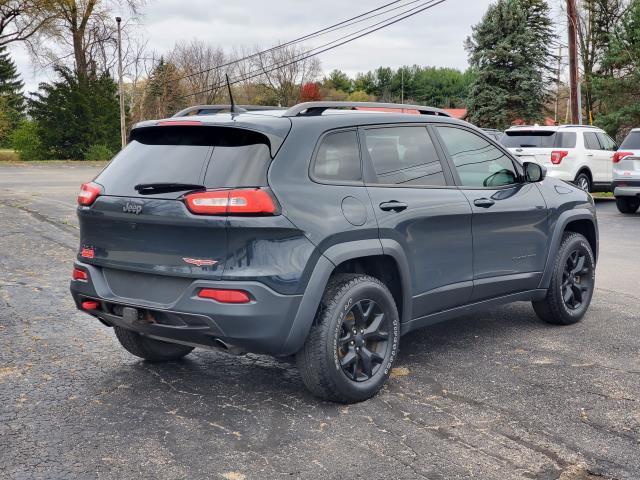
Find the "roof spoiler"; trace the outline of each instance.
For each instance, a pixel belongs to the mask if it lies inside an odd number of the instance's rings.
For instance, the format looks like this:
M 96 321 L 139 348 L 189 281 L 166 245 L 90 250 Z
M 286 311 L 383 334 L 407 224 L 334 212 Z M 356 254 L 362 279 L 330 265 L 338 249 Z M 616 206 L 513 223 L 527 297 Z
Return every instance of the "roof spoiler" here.
M 283 115 L 285 117 L 310 116 L 320 116 L 325 111 L 329 109 L 347 109 L 351 110 L 366 109 L 412 110 L 416 110 L 422 115 L 429 115 L 451 117 L 448 113 L 438 108 L 406 104 L 367 102 L 319 101 L 321 102 L 308 102 L 298 104 L 288 109 Z

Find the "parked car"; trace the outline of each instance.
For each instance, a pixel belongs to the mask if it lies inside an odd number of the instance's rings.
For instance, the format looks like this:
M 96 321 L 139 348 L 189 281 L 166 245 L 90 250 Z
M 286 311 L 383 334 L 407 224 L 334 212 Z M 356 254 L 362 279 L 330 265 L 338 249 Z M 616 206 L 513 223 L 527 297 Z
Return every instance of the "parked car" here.
M 396 362 L 400 336 L 444 320 L 510 302 L 531 301 L 538 316 L 548 323 L 567 325 L 583 319 L 593 294 L 598 245 L 598 229 L 592 197 L 580 189 L 545 175 L 545 168 L 533 162 L 523 164 L 475 127 L 430 107 L 342 102 L 310 102 L 282 111 L 231 113 L 141 122 L 133 128 L 129 143 L 93 181 L 82 186 L 78 201 L 80 243 L 70 288 L 77 307 L 113 329 L 124 349 L 148 361 L 175 361 L 199 346 L 268 354 L 281 357 L 294 356 L 305 384 L 318 397 L 339 402 L 357 402 L 371 397 L 382 387 Z M 420 115 L 342 109 L 403 107 L 418 110 Z
M 613 161 L 613 180 L 612 187 L 616 200 L 617 207 L 621 213 L 630 214 L 637 212 L 640 207 L 640 129 L 633 129 L 627 136 L 621 145 L 619 150 L 614 154 Z
M 586 126 L 562 125 L 564 126 L 519 126 L 508 128 L 500 142 L 523 162 L 536 162 L 546 167 L 550 177 L 574 183 L 587 192 L 600 191 L 609 191 L 612 179 L 612 159 L 618 145 L 602 130 L 596 127 Z
M 501 139 L 504 134 L 504 132 L 500 130 L 495 129 L 483 128 L 483 132 L 491 138 L 497 142 L 500 142 Z

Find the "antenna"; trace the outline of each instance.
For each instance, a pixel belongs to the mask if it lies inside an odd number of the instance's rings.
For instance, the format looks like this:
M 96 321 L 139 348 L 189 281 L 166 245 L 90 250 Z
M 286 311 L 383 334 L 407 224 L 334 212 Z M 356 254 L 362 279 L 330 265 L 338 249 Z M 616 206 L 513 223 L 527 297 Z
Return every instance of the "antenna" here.
M 230 83 L 229 79 L 228 74 L 225 74 L 229 97 L 230 103 L 230 113 L 232 114 L 239 113 L 237 110 L 233 97 Z

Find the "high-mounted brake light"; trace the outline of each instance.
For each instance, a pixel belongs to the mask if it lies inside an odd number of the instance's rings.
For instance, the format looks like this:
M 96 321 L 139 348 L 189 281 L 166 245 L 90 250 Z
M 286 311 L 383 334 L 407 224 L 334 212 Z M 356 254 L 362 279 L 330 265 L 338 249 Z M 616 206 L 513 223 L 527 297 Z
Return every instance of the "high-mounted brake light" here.
M 567 151 L 552 151 L 551 156 L 551 163 L 557 165 L 561 163 L 561 161 L 570 153 Z
M 206 288 L 200 290 L 198 293 L 198 297 L 206 299 L 211 299 L 221 303 L 226 303 L 239 304 L 248 303 L 252 300 L 247 292 L 241 290 L 213 289 Z
M 73 268 L 72 276 L 73 280 L 82 281 L 88 281 L 88 274 L 87 272 L 76 267 Z
M 219 190 L 193 193 L 186 196 L 185 201 L 188 208 L 192 213 L 203 215 L 274 215 L 277 209 L 274 200 L 268 191 L 261 189 L 235 189 L 233 190 Z
M 616 152 L 615 152 L 612 158 L 613 163 L 619 163 L 623 158 L 634 154 L 631 152 L 618 151 Z
M 158 126 L 198 126 L 203 125 L 201 121 L 192 120 L 186 121 L 174 121 L 169 120 L 165 121 L 161 121 L 156 124 Z
M 79 205 L 84 206 L 89 206 L 93 204 L 98 196 L 103 192 L 101 186 L 93 182 L 82 184 L 81 189 L 77 199 Z

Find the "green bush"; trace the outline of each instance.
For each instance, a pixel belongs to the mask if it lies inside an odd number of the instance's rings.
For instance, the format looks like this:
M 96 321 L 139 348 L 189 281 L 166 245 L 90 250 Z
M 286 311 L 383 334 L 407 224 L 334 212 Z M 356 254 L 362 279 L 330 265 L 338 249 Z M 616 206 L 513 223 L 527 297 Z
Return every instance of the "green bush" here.
M 90 146 L 85 155 L 85 160 L 96 161 L 106 161 L 111 159 L 114 155 L 110 148 L 105 145 L 98 144 Z
M 20 159 L 25 161 L 34 160 L 41 160 L 47 158 L 46 152 L 45 152 L 38 134 L 36 122 L 31 121 L 22 121 L 19 125 L 10 135 L 10 145 L 17 153 Z

